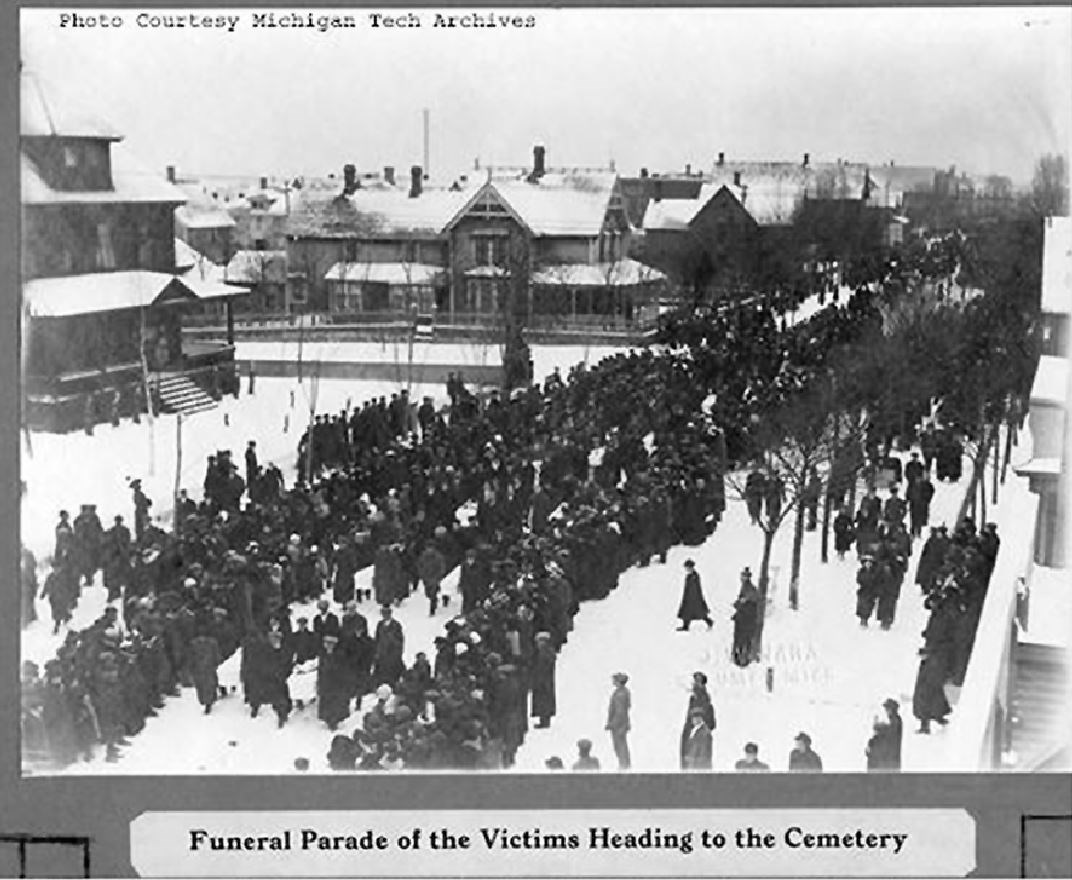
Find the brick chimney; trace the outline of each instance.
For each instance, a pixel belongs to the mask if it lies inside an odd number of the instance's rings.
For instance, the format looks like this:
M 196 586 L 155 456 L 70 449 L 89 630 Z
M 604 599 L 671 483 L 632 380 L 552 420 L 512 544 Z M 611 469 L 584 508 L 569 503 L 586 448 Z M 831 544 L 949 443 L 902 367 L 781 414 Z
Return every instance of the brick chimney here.
M 546 151 L 544 146 L 540 145 L 533 146 L 533 168 L 531 173 L 528 178 L 528 182 L 533 183 L 537 182 L 546 174 L 545 165 Z
M 267 190 L 268 186 L 268 177 L 262 176 L 260 179 L 260 190 Z
M 718 152 L 718 158 L 717 163 L 718 167 L 723 167 L 725 163 L 725 152 Z
M 685 167 L 685 176 L 691 176 L 691 164 L 687 163 Z
M 640 177 L 643 179 L 649 177 L 649 171 L 646 167 L 640 169 Z
M 802 167 L 806 168 L 809 167 L 810 161 L 810 153 L 805 152 L 803 155 Z
M 409 194 L 409 198 L 416 198 L 421 195 L 423 188 L 423 172 L 421 166 L 411 166 L 411 184 Z
M 173 165 L 167 165 L 166 168 L 166 178 L 168 183 L 174 184 L 176 181 L 176 167 Z
M 383 176 L 386 184 L 393 187 L 396 183 L 395 172 L 395 168 L 392 166 L 385 166 L 383 170 Z
M 655 179 L 654 178 L 652 188 L 652 197 L 655 202 L 660 202 L 662 197 L 662 185 L 661 180 Z
M 343 195 L 351 195 L 357 190 L 356 167 L 352 164 L 345 164 L 343 170 L 343 176 L 344 180 Z
M 733 185 L 737 187 L 741 187 L 741 173 L 739 170 L 735 170 L 733 177 Z

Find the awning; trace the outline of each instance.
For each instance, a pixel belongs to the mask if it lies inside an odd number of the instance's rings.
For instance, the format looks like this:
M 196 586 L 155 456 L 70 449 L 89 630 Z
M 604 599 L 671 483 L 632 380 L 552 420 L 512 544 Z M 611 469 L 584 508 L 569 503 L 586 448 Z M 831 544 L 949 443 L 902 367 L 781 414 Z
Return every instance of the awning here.
M 611 287 L 632 286 L 662 282 L 667 278 L 662 272 L 631 259 L 626 259 L 612 263 L 582 264 L 564 264 L 556 266 L 549 266 L 535 273 L 532 278 L 532 283 L 536 285 L 573 287 Z
M 359 262 L 340 262 L 334 264 L 323 277 L 326 281 L 369 282 L 403 286 L 408 285 L 430 285 L 438 281 L 445 271 L 444 267 L 417 263 L 395 262 L 369 263 Z

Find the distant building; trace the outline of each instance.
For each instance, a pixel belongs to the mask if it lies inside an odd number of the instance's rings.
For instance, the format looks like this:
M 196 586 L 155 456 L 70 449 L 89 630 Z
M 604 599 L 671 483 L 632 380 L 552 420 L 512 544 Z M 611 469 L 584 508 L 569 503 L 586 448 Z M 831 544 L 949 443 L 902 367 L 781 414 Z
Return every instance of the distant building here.
M 352 165 L 344 169 L 343 192 L 333 199 L 306 200 L 293 219 L 288 245 L 288 263 L 293 288 L 307 287 L 307 293 L 294 296 L 311 310 L 329 310 L 339 315 L 381 313 L 438 315 L 440 319 L 465 318 L 468 322 L 537 325 L 544 323 L 612 324 L 631 321 L 663 280 L 662 274 L 627 259 L 632 230 L 615 173 L 603 171 L 547 169 L 543 149 L 536 147 L 532 169 L 487 169 L 483 183 L 460 179 L 445 187 L 427 186 L 421 168 L 412 168 L 408 188 L 387 185 L 362 186 Z
M 185 276 L 176 265 L 174 211 L 186 196 L 167 181 L 134 169 L 119 144 L 123 137 L 106 123 L 72 114 L 49 97 L 35 75 L 22 73 L 20 157 L 21 166 L 23 342 L 27 424 L 53 429 L 66 429 L 107 418 L 118 390 L 124 415 L 135 410 L 139 397 L 156 393 L 161 375 L 183 375 L 195 369 L 212 370 L 215 377 L 233 368 L 233 346 L 197 346 L 197 352 L 182 345 L 181 317 L 185 309 L 206 299 L 231 296 L 235 289 Z

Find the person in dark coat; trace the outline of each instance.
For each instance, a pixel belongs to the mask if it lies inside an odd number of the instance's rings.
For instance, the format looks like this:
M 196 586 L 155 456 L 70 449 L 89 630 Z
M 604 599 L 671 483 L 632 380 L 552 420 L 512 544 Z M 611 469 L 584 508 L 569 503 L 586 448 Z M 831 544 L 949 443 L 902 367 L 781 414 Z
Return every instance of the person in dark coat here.
M 847 509 L 843 507 L 838 512 L 833 522 L 834 542 L 835 550 L 839 560 L 843 560 L 847 552 L 851 549 L 855 536 L 852 518 Z
M 926 476 L 921 474 L 919 478 L 909 483 L 906 493 L 909 512 L 910 528 L 912 537 L 921 537 L 922 529 L 928 524 L 929 518 L 930 506 L 935 490 L 933 484 Z
M 766 490 L 766 478 L 761 471 L 757 470 L 750 473 L 746 479 L 744 495 L 748 512 L 753 525 L 759 525 L 762 510 L 763 500 Z
M 122 591 L 130 585 L 132 553 L 131 534 L 124 524 L 122 516 L 116 516 L 112 527 L 103 534 L 103 560 L 104 584 L 107 589 L 107 601 L 113 601 L 121 597 Z
M 71 620 L 78 593 L 77 578 L 68 560 L 56 561 L 53 568 L 46 577 L 40 598 L 48 598 L 54 625 L 53 634 L 58 633 L 61 625 L 68 624 Z
M 385 683 L 394 686 L 404 670 L 403 652 L 404 648 L 404 634 L 401 624 L 393 618 L 390 605 L 384 605 L 381 609 L 381 619 L 376 626 L 373 682 L 378 685 Z
M 376 602 L 381 605 L 399 604 L 408 593 L 408 582 L 404 571 L 401 557 L 396 546 L 392 544 L 379 546 L 375 555 L 373 575 L 373 584 Z
M 339 547 L 335 555 L 335 568 L 333 584 L 333 599 L 338 605 L 343 605 L 355 599 L 355 588 L 354 579 L 358 569 L 357 552 L 349 537 L 343 536 L 340 540 Z
M 265 653 L 267 682 L 269 702 L 276 714 L 279 729 L 284 726 L 290 713 L 292 706 L 289 689 L 289 677 L 293 668 L 293 655 L 289 645 L 285 644 L 283 633 L 278 630 L 267 633 L 268 649 Z
M 557 657 L 550 633 L 542 632 L 536 635 L 536 651 L 532 671 L 532 691 L 531 716 L 539 719 L 536 728 L 548 728 L 552 717 L 556 714 L 556 696 L 555 673 Z
M 899 713 L 899 702 L 888 698 L 883 704 L 886 717 L 882 720 L 876 717 L 873 724 L 873 733 L 867 744 L 866 754 L 868 771 L 896 771 L 901 769 L 901 748 L 903 732 L 903 723 Z
M 319 657 L 317 675 L 317 697 L 318 717 L 333 731 L 350 713 L 350 698 L 348 672 L 345 658 L 337 651 L 338 637 L 334 635 L 325 635 L 322 641 L 322 650 Z
M 702 620 L 706 622 L 709 630 L 713 627 L 713 621 L 710 616 L 708 605 L 704 597 L 699 576 L 695 569 L 695 563 L 690 559 L 685 562 L 686 575 L 683 592 L 677 615 L 681 622 L 680 631 L 687 631 L 694 620 Z
M 811 749 L 812 743 L 810 736 L 806 733 L 800 732 L 794 739 L 794 746 L 789 756 L 788 768 L 789 772 L 821 772 L 823 767 L 820 755 Z
M 39 587 L 37 572 L 37 562 L 33 553 L 26 547 L 21 547 L 20 574 L 21 599 L 20 606 L 20 626 L 24 628 L 38 619 L 35 604 Z
M 577 771 L 599 771 L 601 766 L 599 760 L 591 754 L 593 743 L 587 739 L 582 739 L 577 741 L 578 757 L 572 766 L 572 770 Z
M 682 769 L 687 769 L 686 760 L 688 739 L 693 726 L 692 716 L 694 712 L 701 711 L 707 730 L 712 731 L 716 728 L 715 712 L 711 698 L 707 688 L 707 675 L 699 671 L 694 673 L 685 720 L 682 730 L 680 748 L 680 763 Z
M 916 582 L 926 594 L 934 589 L 949 546 L 949 541 L 945 526 L 938 526 L 932 528 L 929 536 L 923 547 L 917 569 Z
M 217 670 L 221 660 L 219 644 L 208 632 L 203 632 L 191 642 L 189 665 L 198 699 L 206 715 L 210 713 L 219 693 L 219 686 Z
M 769 765 L 759 760 L 758 756 L 759 752 L 759 748 L 756 743 L 750 742 L 744 746 L 744 757 L 738 760 L 734 766 L 734 770 L 745 772 L 770 772 Z
M 320 643 L 317 635 L 309 629 L 307 618 L 301 617 L 296 620 L 297 628 L 293 637 L 294 662 L 299 665 L 303 664 L 315 658 L 318 654 Z
M 313 632 L 316 638 L 318 646 L 322 645 L 323 637 L 330 635 L 338 637 L 341 626 L 337 616 L 329 610 L 331 604 L 325 599 L 320 599 L 318 603 L 318 612 L 313 621 Z
M 612 745 L 618 761 L 619 770 L 628 770 L 631 766 L 631 757 L 628 742 L 628 733 L 631 727 L 631 695 L 627 687 L 628 677 L 625 673 L 616 673 L 611 677 L 614 688 L 608 706 L 608 711 L 605 729 L 611 733 Z
M 472 611 L 484 598 L 484 589 L 487 583 L 483 566 L 478 563 L 478 553 L 474 547 L 466 550 L 464 559 L 459 569 L 458 589 L 462 597 L 462 613 L 466 614 Z
M 440 590 L 442 581 L 448 572 L 448 567 L 445 557 L 434 542 L 429 542 L 423 550 L 417 560 L 417 570 L 420 580 L 423 585 L 425 595 L 429 602 L 429 616 L 434 616 L 438 608 Z M 445 539 L 446 529 L 441 526 L 436 528 L 436 539 L 441 541 Z
M 856 595 L 856 615 L 860 621 L 861 628 L 867 627 L 879 597 L 881 586 L 882 576 L 872 555 L 868 554 L 862 557 L 862 566 L 858 571 L 856 580 L 858 587 Z
M 683 769 L 690 770 L 711 770 L 713 763 L 713 739 L 712 732 L 705 719 L 703 709 L 698 707 L 690 713 L 690 726 L 686 733 L 683 760 Z
M 944 653 L 925 646 L 919 651 L 921 659 L 913 694 L 913 715 L 921 722 L 917 733 L 929 734 L 931 720 L 944 725 L 951 708 L 946 698 L 944 690 L 947 674 L 947 665 Z
M 758 590 L 751 580 L 751 571 L 747 568 L 741 572 L 741 585 L 738 597 L 734 603 L 734 611 L 732 618 L 734 624 L 733 647 L 733 662 L 743 668 L 751 663 L 753 658 L 753 647 L 759 622 L 760 607 L 762 599 Z

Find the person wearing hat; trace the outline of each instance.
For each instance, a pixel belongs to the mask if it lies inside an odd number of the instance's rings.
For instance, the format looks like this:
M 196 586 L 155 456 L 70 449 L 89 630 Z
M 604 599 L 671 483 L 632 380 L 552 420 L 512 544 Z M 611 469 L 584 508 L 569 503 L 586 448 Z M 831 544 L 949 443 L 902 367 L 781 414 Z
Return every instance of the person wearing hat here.
M 385 683 L 394 686 L 405 669 L 403 658 L 404 646 L 404 633 L 400 622 L 393 618 L 391 606 L 386 604 L 381 607 L 381 618 L 376 627 L 375 639 L 373 679 L 376 685 Z
M 712 770 L 713 758 L 713 740 L 712 731 L 705 718 L 705 710 L 701 707 L 696 707 L 689 713 L 689 726 L 686 732 L 683 759 L 683 770 Z
M 252 493 L 255 480 L 259 472 L 258 460 L 255 441 L 249 440 L 244 455 L 244 459 L 246 475 L 246 482 Z
M 952 710 L 946 698 L 944 688 L 949 670 L 948 650 L 926 644 L 918 651 L 921 658 L 913 693 L 913 714 L 919 721 L 920 725 L 917 734 L 929 734 L 931 721 L 935 721 L 944 726 L 947 722 L 947 716 Z
M 338 636 L 342 628 L 339 619 L 330 609 L 330 602 L 326 599 L 320 599 L 317 604 L 318 612 L 314 618 L 312 626 L 318 644 L 322 644 L 323 638 L 328 635 Z
M 71 553 L 74 540 L 74 532 L 69 519 L 69 512 L 62 509 L 59 513 L 59 521 L 54 529 L 55 539 L 53 558 L 57 561 L 64 559 Z
M 789 757 L 788 768 L 789 772 L 821 772 L 823 768 L 821 758 L 812 748 L 812 740 L 806 732 L 800 732 L 794 739 L 794 745 Z
M 903 723 L 899 713 L 899 703 L 890 697 L 882 703 L 885 719 L 880 719 L 877 715 L 873 720 L 873 732 L 866 747 L 867 771 L 897 771 L 901 769 L 901 748 L 903 732 Z
M 946 557 L 950 544 L 944 524 L 932 528 L 920 554 L 915 581 L 924 593 L 929 593 L 936 587 L 938 578 Z
M 921 464 L 919 477 L 909 482 L 906 492 L 911 533 L 912 537 L 920 537 L 923 529 L 929 521 L 930 506 L 935 492 L 934 486 L 927 475 L 922 472 Z
M 618 762 L 619 770 L 628 770 L 631 766 L 631 757 L 628 742 L 628 733 L 631 728 L 631 694 L 627 687 L 628 675 L 619 671 L 612 676 L 613 689 L 609 702 L 605 728 L 611 735 L 613 749 Z
M 222 659 L 219 643 L 206 626 L 190 643 L 188 667 L 192 676 L 198 700 L 202 706 L 205 715 L 210 714 L 213 706 L 219 695 L 219 684 L 217 671 Z
M 695 562 L 689 558 L 684 564 L 686 574 L 681 601 L 678 608 L 677 617 L 682 621 L 678 631 L 687 631 L 694 620 L 702 620 L 706 622 L 709 630 L 714 626 L 707 603 L 703 593 L 700 578 L 695 569 Z
M 861 557 L 862 565 L 858 572 L 856 579 L 857 585 L 856 615 L 859 619 L 861 628 L 867 628 L 878 598 L 882 584 L 882 575 L 872 554 L 868 553 Z
M 770 769 L 769 765 L 759 760 L 759 748 L 757 744 L 753 742 L 747 742 L 744 747 L 744 757 L 735 762 L 734 769 L 743 772 L 769 772 Z
M 904 465 L 904 475 L 909 487 L 915 482 L 923 478 L 924 474 L 924 467 L 918 452 L 913 451 L 910 455 L 910 461 Z
M 597 771 L 601 769 L 600 761 L 591 754 L 593 744 L 591 740 L 583 738 L 577 741 L 578 757 L 572 766 L 572 770 L 577 771 Z
M 531 686 L 531 716 L 539 719 L 535 727 L 540 728 L 550 728 L 550 720 L 556 713 L 556 694 L 555 673 L 557 656 L 550 633 L 540 632 L 535 637 L 536 650 L 533 660 Z
M 416 567 L 418 576 L 423 586 L 425 595 L 429 602 L 429 616 L 434 616 L 438 608 L 441 583 L 448 570 L 447 562 L 437 543 L 446 539 L 446 529 L 442 527 L 436 527 L 436 540 L 428 542 L 418 557 Z
M 78 596 L 77 578 L 68 555 L 54 559 L 52 569 L 46 577 L 40 596 L 49 600 L 51 615 L 54 623 L 53 634 L 58 634 L 61 625 L 68 624 L 71 620 Z
M 116 515 L 113 526 L 104 533 L 102 541 L 104 584 L 107 589 L 107 601 L 113 601 L 120 598 L 123 590 L 129 586 L 131 577 L 132 552 L 132 541 L 130 531 L 124 524 L 122 516 Z
M 693 726 L 692 721 L 692 713 L 697 710 L 702 711 L 705 723 L 708 729 L 712 731 L 716 728 L 715 713 L 711 697 L 707 688 L 708 675 L 698 670 L 693 675 L 685 721 L 682 729 L 680 745 L 680 764 L 682 769 L 686 769 L 686 758 L 688 739 Z
M 852 518 L 847 507 L 842 506 L 838 511 L 833 523 L 834 543 L 834 548 L 839 561 L 843 561 L 855 538 L 855 533 Z
M 752 583 L 750 568 L 744 568 L 740 574 L 741 584 L 739 594 L 734 603 L 734 612 L 732 616 L 734 628 L 732 653 L 734 663 L 741 668 L 747 666 L 754 660 L 756 635 L 759 624 L 759 618 L 762 598 L 756 586 Z
M 134 521 L 135 525 L 135 538 L 140 544 L 150 524 L 149 509 L 152 505 L 152 501 L 146 496 L 142 489 L 140 480 L 136 479 L 131 482 L 132 493 L 135 513 Z
M 346 667 L 346 659 L 337 649 L 338 635 L 328 634 L 322 638 L 322 648 L 319 657 L 317 672 L 317 708 L 318 716 L 331 730 L 335 730 L 338 726 L 350 713 L 350 692 L 348 671 Z

